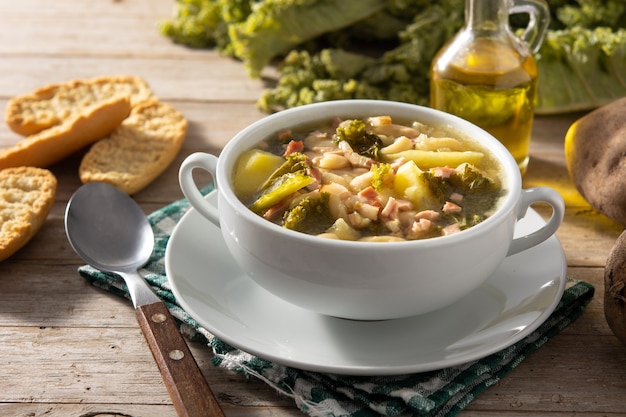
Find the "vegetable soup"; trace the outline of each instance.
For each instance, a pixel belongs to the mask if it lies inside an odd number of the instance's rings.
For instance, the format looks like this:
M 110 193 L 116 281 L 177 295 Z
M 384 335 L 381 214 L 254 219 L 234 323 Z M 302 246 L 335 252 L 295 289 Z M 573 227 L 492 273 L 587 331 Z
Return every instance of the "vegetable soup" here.
M 253 211 L 266 219 L 286 228 L 322 237 L 355 241 L 398 241 L 422 239 L 453 234 L 480 223 L 496 210 L 499 201 L 506 191 L 502 187 L 502 171 L 495 157 L 481 145 L 460 133 L 442 127 L 428 126 L 418 122 L 396 121 L 387 115 L 360 119 L 335 119 L 313 126 L 281 131 L 240 155 L 233 174 L 233 187 L 239 199 Z

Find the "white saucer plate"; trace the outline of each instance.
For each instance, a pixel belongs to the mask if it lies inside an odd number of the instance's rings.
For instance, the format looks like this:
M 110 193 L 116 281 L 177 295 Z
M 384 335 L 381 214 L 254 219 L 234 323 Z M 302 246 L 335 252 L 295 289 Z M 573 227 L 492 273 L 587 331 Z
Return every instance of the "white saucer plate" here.
M 353 375 L 389 375 L 431 371 L 476 360 L 510 346 L 528 335 L 547 319 L 556 307 L 564 291 L 566 280 L 566 264 L 564 252 L 556 236 L 531 249 L 507 258 L 499 268 L 482 286 L 454 305 L 428 314 L 403 319 L 382 321 L 355 321 L 323 316 L 300 308 L 278 298 L 257 285 L 238 267 L 226 248 L 218 228 L 192 209 L 177 224 L 169 240 L 165 255 L 166 272 L 174 294 L 180 304 L 200 325 L 226 343 L 261 358 L 292 367 L 313 371 Z M 527 233 L 538 228 L 546 222 L 530 208 L 525 218 L 518 222 L 516 234 Z M 214 200 L 215 196 L 212 192 L 206 198 Z

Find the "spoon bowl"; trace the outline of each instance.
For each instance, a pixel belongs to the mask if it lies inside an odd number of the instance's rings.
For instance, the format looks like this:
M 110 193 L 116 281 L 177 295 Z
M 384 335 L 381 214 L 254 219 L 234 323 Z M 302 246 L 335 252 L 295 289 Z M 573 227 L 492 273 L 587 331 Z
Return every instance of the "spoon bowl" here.
M 80 188 L 72 197 L 68 203 L 65 224 L 68 239 L 75 252 L 87 263 L 97 269 L 108 272 L 119 272 L 134 271 L 145 264 L 149 259 L 154 247 L 154 236 L 150 225 L 145 215 L 138 205 L 130 198 L 115 188 L 104 183 L 92 182 Z
M 155 294 L 137 270 L 148 261 L 154 247 L 154 236 L 150 223 L 141 209 L 132 198 L 108 183 L 92 182 L 80 187 L 69 200 L 65 214 L 65 224 L 66 234 L 71 246 L 80 257 L 91 266 L 102 271 L 118 274 L 124 279 L 134 305 L 138 322 L 154 357 L 179 416 L 195 417 L 208 416 L 223 417 L 223 413 L 191 353 L 167 307 Z

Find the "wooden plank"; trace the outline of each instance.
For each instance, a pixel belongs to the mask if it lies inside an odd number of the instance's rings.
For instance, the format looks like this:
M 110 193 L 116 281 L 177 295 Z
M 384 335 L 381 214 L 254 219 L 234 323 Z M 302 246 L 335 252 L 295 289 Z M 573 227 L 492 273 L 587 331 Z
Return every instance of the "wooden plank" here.
M 577 335 L 572 336 L 563 334 L 549 341 L 547 345 L 525 360 L 524 365 L 517 368 L 506 378 L 498 382 L 493 390 L 488 390 L 478 397 L 467 409 L 473 410 L 510 411 L 511 413 L 519 409 L 529 410 L 536 413 L 574 413 L 603 412 L 609 414 L 626 415 L 626 402 L 617 402 L 613 400 L 622 396 L 626 389 L 626 350 L 617 340 L 609 336 L 582 339 Z M 606 358 L 614 358 L 613 365 Z
M 4 0 L 0 2 L 0 15 L 7 17 L 18 17 L 27 18 L 36 15 L 60 22 L 66 20 L 87 20 L 104 16 L 121 18 L 131 16 L 137 18 L 143 17 L 147 19 L 156 16 L 165 16 L 169 17 L 172 13 L 175 0 L 126 0 L 122 1 L 110 0 L 92 0 L 88 2 L 77 2 L 73 0 L 56 0 L 52 2 L 33 0 L 20 0 L 19 2 Z
M 9 416 L 82 417 L 177 417 L 173 406 L 165 405 L 105 404 L 87 404 L 83 403 L 77 404 L 35 403 L 9 403 L 0 405 L 0 415 Z M 225 408 L 225 414 L 229 417 L 300 417 L 304 415 L 300 411 L 284 407 L 253 407 L 240 406 Z
M 74 79 L 81 79 L 104 76 L 123 75 L 132 75 L 142 77 L 148 82 L 156 96 L 165 101 L 193 100 L 200 101 L 245 102 L 253 106 L 266 87 L 261 80 L 248 78 L 241 62 L 225 57 L 221 57 L 212 51 L 197 52 L 197 59 L 180 59 L 172 56 L 152 58 L 138 57 L 115 57 L 105 60 L 95 57 L 78 57 L 4 56 L 0 53 L 0 73 L 12 73 L 11 78 L 0 77 L 0 98 L 5 99 L 14 96 L 26 94 L 45 85 L 65 82 Z M 216 77 L 222 79 L 220 83 L 213 82 Z
M 159 22 L 172 17 L 174 2 L 169 0 L 140 0 L 124 1 L 94 0 L 87 2 L 75 2 L 64 0 L 50 4 L 34 1 L 6 2 L 0 3 L 0 37 L 3 41 L 0 47 L 0 53 L 32 54 L 37 53 L 62 55 L 67 53 L 89 55 L 106 53 L 116 55 L 147 52 L 166 54 L 178 53 L 172 42 L 159 33 L 157 27 Z
M 101 328 L 86 327 L 79 330 L 63 327 L 34 326 L 30 327 L 5 327 L 0 337 L 0 349 L 5 352 L 28 352 L 28 355 L 13 355 L 7 363 L 3 364 L 3 374 L 13 377 L 0 379 L 0 403 L 28 401 L 33 402 L 112 404 L 133 404 L 156 405 L 171 404 L 157 367 L 139 328 Z M 190 348 L 200 368 L 220 402 L 229 405 L 242 405 L 267 407 L 291 405 L 291 399 L 279 395 L 271 388 L 259 381 L 246 379 L 243 375 L 212 365 L 210 349 L 197 343 L 191 343 Z

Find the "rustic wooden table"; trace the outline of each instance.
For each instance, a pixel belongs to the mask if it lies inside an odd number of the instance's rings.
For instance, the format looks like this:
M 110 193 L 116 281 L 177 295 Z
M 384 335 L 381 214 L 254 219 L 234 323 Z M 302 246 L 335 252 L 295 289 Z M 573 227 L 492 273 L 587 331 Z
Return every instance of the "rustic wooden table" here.
M 175 411 L 128 302 L 88 285 L 75 271 L 82 264 L 65 239 L 62 216 L 68 199 L 80 184 L 77 173 L 80 154 L 50 168 L 60 180 L 55 205 L 41 232 L 17 254 L 0 264 L 0 416 L 175 416 Z M 157 32 L 157 21 L 171 17 L 174 0 L 25 0 L 17 1 L 1 0 L 0 5 L 0 107 L 13 95 L 23 94 L 46 84 L 105 75 L 128 74 L 144 77 L 159 98 L 181 110 L 190 122 L 188 137 L 175 163 L 149 187 L 134 196 L 147 214 L 182 196 L 177 184 L 177 168 L 188 154 L 199 150 L 217 153 L 235 132 L 263 116 L 254 105 L 264 86 L 260 80 L 249 80 L 241 64 L 208 51 L 191 50 L 173 44 Z M 604 318 L 602 303 L 604 262 L 622 228 L 591 209 L 570 184 L 565 167 L 562 145 L 565 130 L 580 114 L 537 118 L 535 125 L 530 165 L 524 186 L 549 185 L 561 191 L 567 203 L 566 219 L 557 234 L 566 252 L 569 276 L 594 284 L 597 294 L 580 319 L 526 360 L 503 380 L 479 396 L 461 415 L 466 416 L 550 416 L 580 415 L 590 417 L 626 415 L 626 349 L 611 333 Z M 291 399 L 280 396 L 262 382 L 211 365 L 211 352 L 204 346 L 192 343 L 190 348 L 228 416 L 301 416 Z M 0 147 L 8 146 L 20 139 L 3 124 L 0 128 Z

